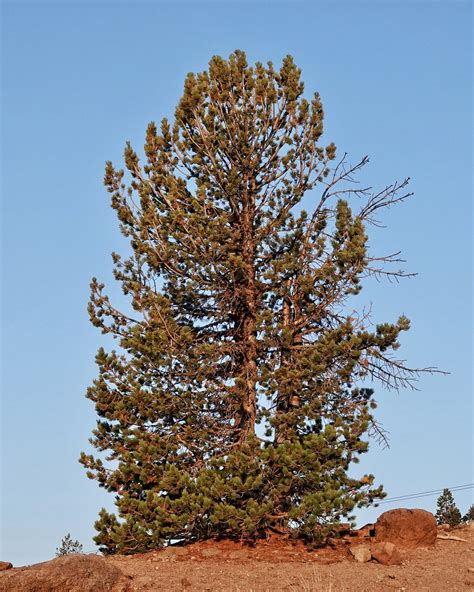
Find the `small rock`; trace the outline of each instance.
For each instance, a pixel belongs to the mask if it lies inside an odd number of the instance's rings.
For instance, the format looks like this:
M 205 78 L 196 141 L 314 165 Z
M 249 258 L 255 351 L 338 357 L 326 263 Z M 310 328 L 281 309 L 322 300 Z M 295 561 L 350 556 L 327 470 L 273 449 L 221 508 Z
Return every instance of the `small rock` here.
M 188 551 L 185 547 L 171 546 L 167 546 L 160 554 L 157 560 L 166 561 L 178 561 L 179 557 L 187 556 Z
M 370 548 L 371 554 L 373 559 L 380 563 L 384 565 L 398 565 L 402 562 L 400 554 L 398 550 L 393 543 L 387 542 L 383 542 L 381 543 L 374 543 Z
M 211 548 L 206 548 L 201 551 L 202 556 L 205 557 L 210 558 L 222 555 L 219 549 Z
M 353 546 L 349 549 L 351 553 L 356 561 L 364 563 L 370 561 L 372 556 L 371 552 L 368 546 L 362 545 L 356 545 L 358 546 Z
M 248 555 L 246 550 L 236 550 L 229 553 L 229 558 L 232 559 L 240 559 L 247 558 Z
M 0 561 L 0 571 L 2 571 L 10 569 L 14 566 L 11 565 L 13 564 L 9 562 Z
M 469 567 L 468 570 L 468 572 L 473 573 L 474 573 L 474 567 Z

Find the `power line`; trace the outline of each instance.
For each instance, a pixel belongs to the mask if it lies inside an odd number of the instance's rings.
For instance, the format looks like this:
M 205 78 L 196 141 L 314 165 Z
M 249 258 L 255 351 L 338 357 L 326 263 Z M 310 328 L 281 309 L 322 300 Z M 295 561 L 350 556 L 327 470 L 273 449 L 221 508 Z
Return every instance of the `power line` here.
M 404 495 L 387 498 L 377 503 L 379 504 L 392 503 L 400 501 L 415 499 L 440 494 L 445 490 L 443 489 L 448 489 L 452 492 L 456 492 L 469 490 L 474 488 L 474 483 L 469 483 L 471 484 L 460 485 L 452 487 L 422 492 Z
M 401 496 L 394 496 L 391 498 L 387 498 L 390 499 L 390 500 L 420 495 L 430 494 L 434 494 L 440 492 L 442 492 L 444 488 L 443 489 L 439 489 L 435 490 L 425 491 L 417 493 L 400 495 Z M 455 486 L 447 488 L 451 491 L 455 491 L 459 489 L 469 488 L 474 487 L 474 483 L 470 483 L 468 484 Z

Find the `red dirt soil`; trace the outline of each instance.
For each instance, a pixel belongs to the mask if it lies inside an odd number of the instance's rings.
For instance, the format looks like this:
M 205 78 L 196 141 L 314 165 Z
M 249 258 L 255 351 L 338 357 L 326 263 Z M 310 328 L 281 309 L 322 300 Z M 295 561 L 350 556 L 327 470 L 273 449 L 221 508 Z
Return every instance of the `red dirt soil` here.
M 301 543 L 275 537 L 251 547 L 228 541 L 212 541 L 181 547 L 172 547 L 144 554 L 125 556 L 72 555 L 29 567 L 8 569 L 0 572 L 0 592 L 129 592 L 154 591 L 179 592 L 186 591 L 209 592 L 382 592 L 386 591 L 413 592 L 441 592 L 474 591 L 474 523 L 453 529 L 439 529 L 435 546 L 408 551 L 400 550 L 403 564 L 386 566 L 375 562 L 357 563 L 349 552 L 349 546 L 360 544 L 370 545 L 373 541 L 364 529 L 348 535 L 331 546 L 310 551 Z M 462 540 L 444 540 L 447 535 Z
M 226 541 L 201 543 L 186 547 L 163 550 L 140 555 L 110 557 L 108 560 L 130 578 L 130 590 L 142 591 L 265 592 L 281 591 L 294 592 L 300 591 L 341 592 L 380 592 L 394 590 L 409 592 L 441 592 L 474 591 L 474 524 L 446 531 L 441 534 L 464 538 L 467 542 L 438 539 L 434 547 L 402 552 L 403 564 L 396 566 L 384 566 L 372 561 L 368 563 L 357 563 L 352 559 L 348 550 L 349 545 L 339 544 L 332 548 L 309 551 L 300 544 L 294 544 L 278 539 L 271 539 L 252 548 Z

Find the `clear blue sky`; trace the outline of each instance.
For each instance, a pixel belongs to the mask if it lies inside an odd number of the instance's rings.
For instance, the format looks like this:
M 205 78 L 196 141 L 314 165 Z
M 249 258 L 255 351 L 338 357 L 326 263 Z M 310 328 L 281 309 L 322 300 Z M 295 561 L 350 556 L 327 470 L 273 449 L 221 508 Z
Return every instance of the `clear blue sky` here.
M 89 450 L 87 441 L 95 421 L 94 407 L 83 395 L 95 375 L 94 354 L 104 338 L 89 323 L 86 311 L 89 279 L 95 275 L 107 283 L 110 296 L 119 298 L 119 288 L 112 281 L 110 251 L 125 249 L 102 182 L 104 161 L 110 159 L 119 164 L 126 139 L 140 149 L 147 121 L 171 114 L 179 97 L 186 72 L 204 69 L 212 54 L 227 56 L 235 48 L 245 49 L 250 60 L 279 62 L 289 52 L 303 71 L 307 92 L 320 91 L 326 110 L 326 142 L 333 141 L 354 160 L 367 153 L 372 159 L 366 176 L 375 187 L 411 175 L 414 199 L 384 215 L 387 228 L 374 234 L 371 243 L 380 254 L 402 248 L 409 269 L 420 275 L 399 285 L 369 284 L 362 297 L 373 304 L 376 321 L 391 321 L 404 312 L 412 321 L 412 330 L 403 337 L 401 354 L 414 366 L 436 365 L 451 372 L 449 376 L 424 376 L 419 383 L 419 392 L 379 393 L 378 417 L 391 434 L 391 448 L 383 451 L 374 443 L 360 470 L 373 472 L 391 497 L 472 482 L 472 423 L 471 174 L 472 170 L 471 3 L 450 0 L 445 2 L 187 2 L 3 3 L 3 67 L 2 360 L 2 558 L 18 565 L 50 559 L 67 531 L 92 551 L 93 523 L 101 506 L 112 506 L 113 498 L 87 479 L 77 460 L 80 450 Z M 411 505 L 434 510 L 436 496 L 417 500 Z M 472 501 L 469 492 L 455 496 L 463 513 Z M 373 518 L 381 509 L 359 514 L 360 523 Z

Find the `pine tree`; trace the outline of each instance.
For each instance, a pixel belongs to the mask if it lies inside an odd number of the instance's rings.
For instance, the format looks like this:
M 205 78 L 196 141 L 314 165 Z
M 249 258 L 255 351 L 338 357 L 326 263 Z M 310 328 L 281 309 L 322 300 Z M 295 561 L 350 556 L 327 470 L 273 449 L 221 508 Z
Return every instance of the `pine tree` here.
M 60 557 L 65 555 L 74 554 L 79 554 L 83 552 L 83 547 L 81 543 L 77 540 L 73 540 L 70 534 L 71 533 L 67 533 L 63 539 L 62 539 L 60 547 L 56 548 L 56 557 Z
M 472 504 L 469 508 L 464 516 L 463 515 L 462 521 L 465 522 L 469 522 L 474 521 L 474 504 Z
M 446 524 L 450 526 L 457 526 L 461 521 L 461 514 L 455 503 L 452 493 L 449 489 L 445 488 L 437 500 L 437 506 L 436 519 L 438 524 Z
M 368 254 L 366 229 L 379 210 L 407 199 L 406 180 L 376 191 L 356 185 L 355 175 L 368 164 L 368 157 L 351 166 L 344 157 L 337 159 L 335 144 L 321 145 L 323 109 L 319 94 L 305 100 L 299 70 L 288 55 L 278 71 L 272 64 L 249 66 L 243 51 L 235 51 L 228 60 L 212 57 L 207 71 L 188 75 L 173 121 L 148 124 L 143 163 L 128 142 L 125 149 L 125 171 L 107 163 L 104 180 L 123 233 L 130 240 L 131 254 L 127 259 L 113 253 L 115 277 L 132 304 L 130 313 L 115 309 L 99 280 L 92 279 L 89 312 L 93 324 L 118 340 L 119 349 L 108 352 L 101 348 L 96 357 L 99 374 L 87 394 L 100 416 L 91 443 L 108 457 L 80 454 L 89 476 L 115 495 L 119 517 L 101 510 L 95 540 L 105 553 L 132 553 L 157 547 L 173 540 L 191 541 L 219 536 L 253 539 L 273 529 L 312 541 L 323 540 L 344 515 L 385 495 L 372 476 L 348 477 L 348 469 L 368 447 L 367 435 L 385 436 L 371 413 L 375 407 L 374 390 L 364 387 L 364 379 L 376 379 L 388 388 L 406 387 L 417 373 L 393 357 L 400 333 L 410 327 L 406 317 L 373 326 L 368 312 L 349 309 L 346 301 L 361 290 L 361 280 L 371 275 L 401 278 L 404 272 L 387 270 L 383 264 L 399 262 L 398 256 L 378 257 Z M 302 209 L 303 197 L 308 201 L 309 211 Z

